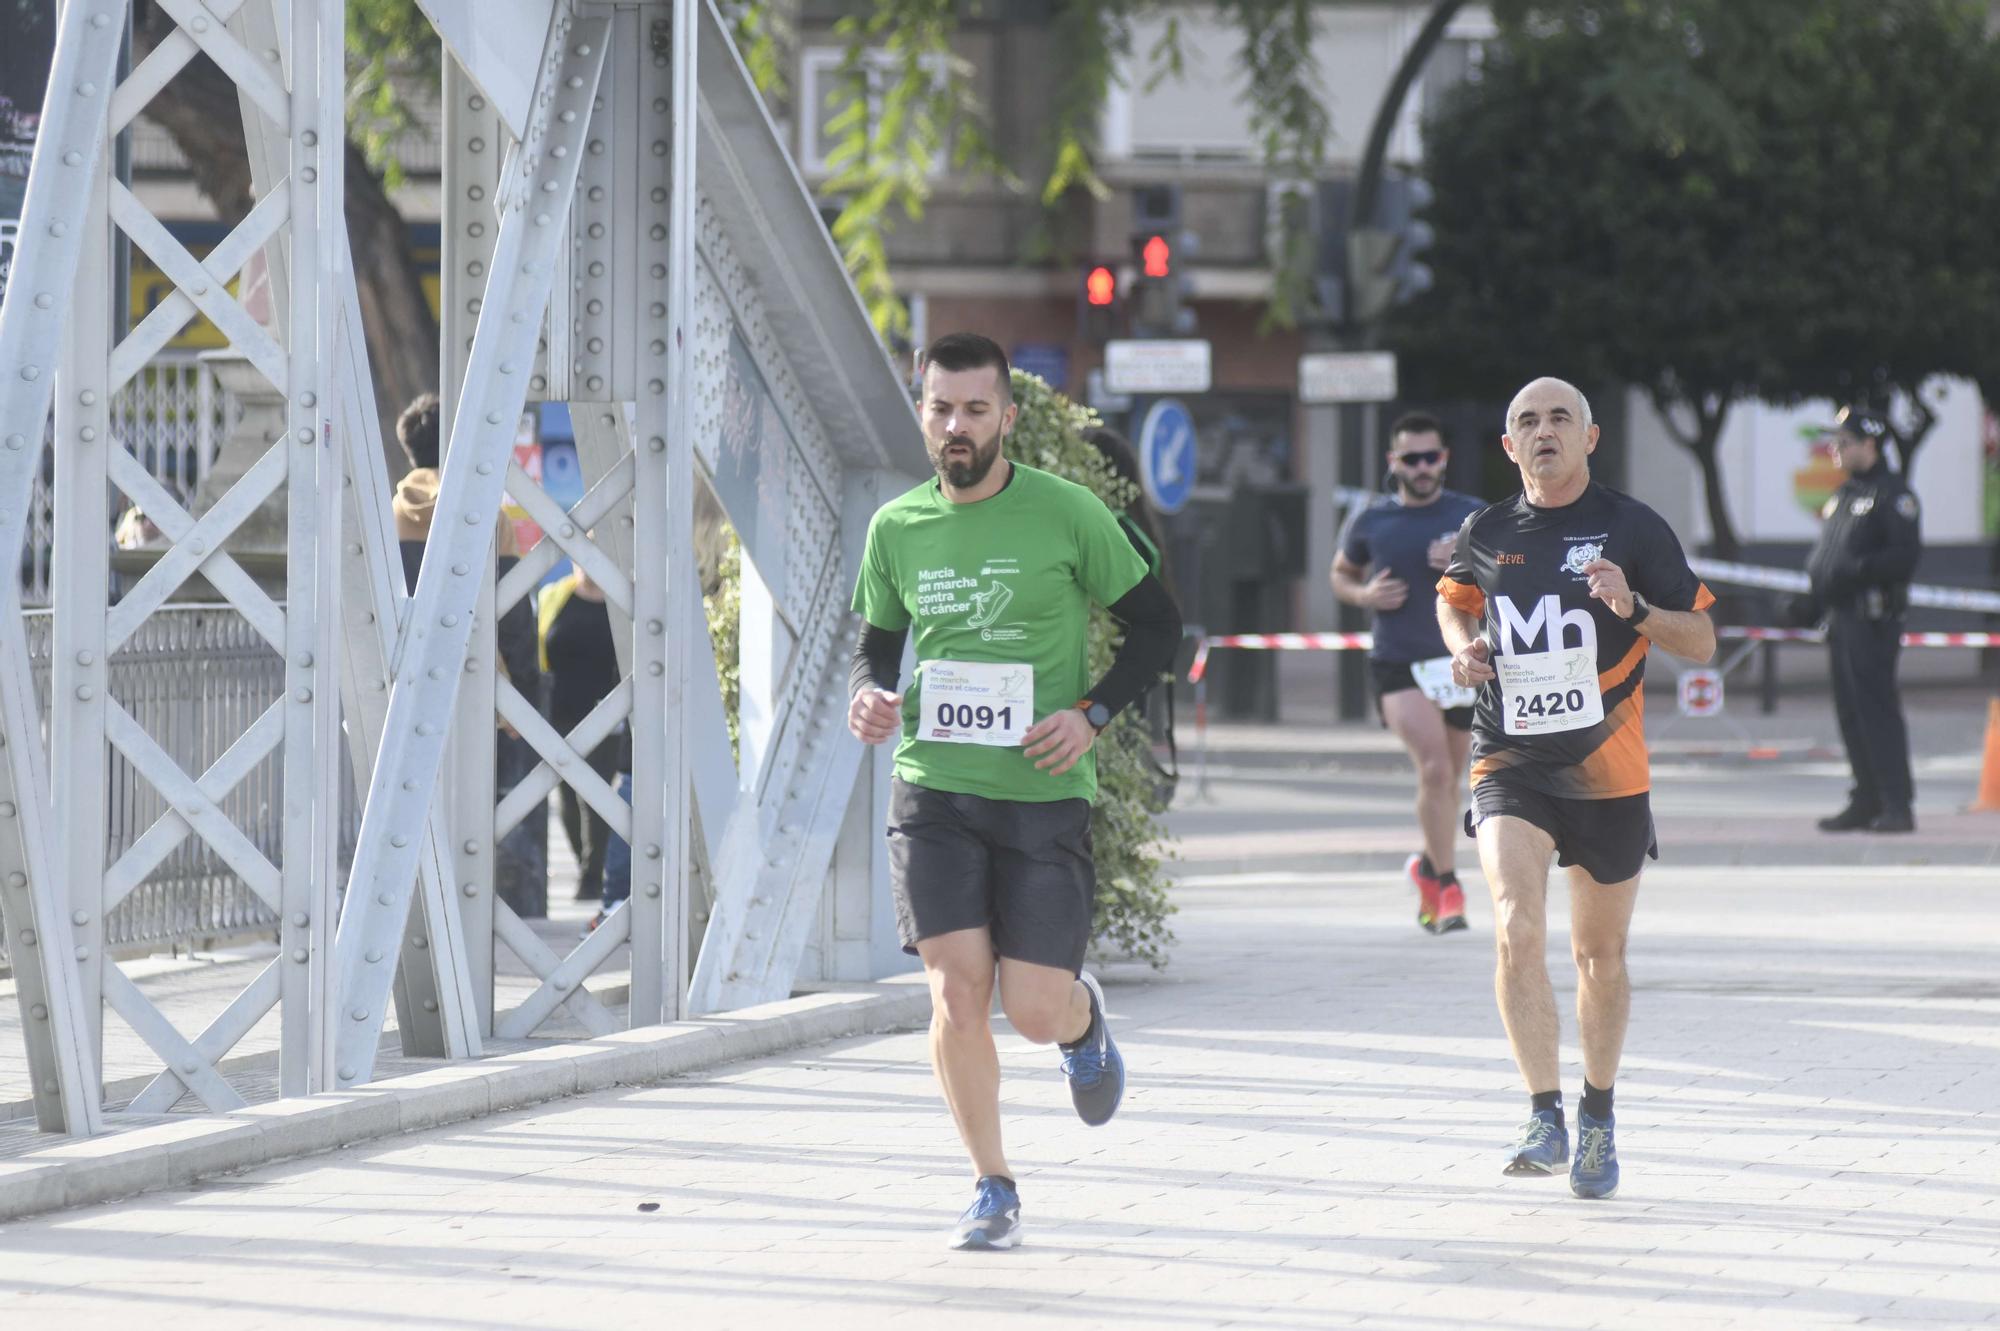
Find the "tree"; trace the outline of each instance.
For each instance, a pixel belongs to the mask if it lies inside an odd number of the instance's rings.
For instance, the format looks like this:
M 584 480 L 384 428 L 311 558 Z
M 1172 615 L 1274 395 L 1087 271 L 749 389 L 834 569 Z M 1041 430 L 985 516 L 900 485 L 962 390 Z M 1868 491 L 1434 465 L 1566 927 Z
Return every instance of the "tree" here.
M 397 169 L 387 144 L 409 115 L 401 93 L 391 90 L 386 74 L 392 63 L 416 61 L 415 86 L 436 82 L 437 41 L 411 0 L 349 0 L 350 52 L 356 55 L 350 103 L 360 102 L 363 112 L 345 144 L 345 210 L 366 343 L 392 465 L 401 460 L 393 445 L 393 418 L 413 396 L 438 388 L 439 327 L 425 298 L 407 227 L 387 191 Z M 169 133 L 187 161 L 197 187 L 226 224 L 240 221 L 254 204 L 240 108 L 234 84 L 205 56 L 197 56 L 149 105 L 146 113 Z M 145 4 L 135 26 L 135 56 L 140 60 L 174 30 L 173 19 L 158 5 Z
M 1946 58 L 1944 33 L 1965 40 L 1959 0 L 1759 0 L 1627 0 L 1623 3 L 1500 6 L 1504 36 L 1489 53 L 1483 77 L 1458 89 L 1427 132 L 1437 288 L 1410 308 L 1392 334 L 1410 352 L 1412 381 L 1439 392 L 1499 397 L 1536 373 L 1558 373 L 1583 383 L 1639 386 L 1700 466 L 1716 552 L 1738 551 L 1715 451 L 1732 405 L 1753 395 L 1792 401 L 1865 380 L 1913 383 L 1957 364 L 1938 343 L 1966 332 L 1967 320 L 1927 331 L 1903 312 L 1943 298 L 1960 266 L 1939 261 L 1946 252 L 1966 256 L 1973 229 L 1958 218 L 1921 220 L 1970 188 L 1919 165 L 1949 150 L 1900 150 L 1888 135 L 1929 130 L 1887 114 L 1886 97 L 1854 97 L 1851 77 L 1861 63 L 1898 82 L 1895 104 L 1924 105 L 1922 61 Z

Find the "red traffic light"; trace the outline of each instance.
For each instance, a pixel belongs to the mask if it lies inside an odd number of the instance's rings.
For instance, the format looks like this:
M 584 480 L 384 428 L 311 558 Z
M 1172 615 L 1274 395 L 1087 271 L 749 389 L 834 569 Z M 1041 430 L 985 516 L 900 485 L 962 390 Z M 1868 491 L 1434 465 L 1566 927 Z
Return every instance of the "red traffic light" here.
M 1086 279 L 1086 295 L 1088 303 L 1093 306 L 1109 306 L 1114 303 L 1116 295 L 1116 275 L 1109 267 L 1099 266 L 1091 270 Z
M 1170 274 L 1171 250 L 1169 243 L 1163 235 L 1153 235 L 1144 244 L 1142 251 L 1144 275 L 1149 278 L 1167 278 Z

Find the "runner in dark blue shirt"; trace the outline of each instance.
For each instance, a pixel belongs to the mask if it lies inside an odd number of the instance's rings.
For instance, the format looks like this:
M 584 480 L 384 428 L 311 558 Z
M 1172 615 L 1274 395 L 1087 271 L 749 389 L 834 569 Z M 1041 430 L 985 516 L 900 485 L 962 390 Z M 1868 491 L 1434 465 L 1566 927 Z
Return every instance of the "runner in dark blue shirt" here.
M 1465 928 L 1463 893 L 1454 872 L 1460 784 L 1468 765 L 1473 693 L 1451 682 L 1450 661 L 1427 590 L 1448 564 L 1457 530 L 1466 518 L 1483 507 L 1481 500 L 1442 488 L 1447 451 L 1440 422 L 1426 414 L 1410 414 L 1394 423 L 1387 458 L 1397 491 L 1356 511 L 1343 531 L 1330 577 L 1337 598 L 1373 611 L 1374 642 L 1369 661 L 1380 716 L 1407 747 L 1419 777 L 1417 812 L 1424 849 L 1410 857 L 1405 869 L 1421 896 L 1417 922 L 1428 931 L 1439 934 Z

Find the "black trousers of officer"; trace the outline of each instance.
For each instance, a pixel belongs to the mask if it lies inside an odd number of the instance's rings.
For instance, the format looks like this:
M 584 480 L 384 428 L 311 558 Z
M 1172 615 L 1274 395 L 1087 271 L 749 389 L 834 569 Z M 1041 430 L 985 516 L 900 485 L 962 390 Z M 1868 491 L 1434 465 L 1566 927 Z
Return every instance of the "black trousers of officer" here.
M 1899 616 L 1871 620 L 1854 611 L 1836 611 L 1829 619 L 1827 636 L 1838 725 L 1854 776 L 1853 804 L 1867 811 L 1909 810 L 1913 794 L 1907 731 L 1896 676 L 1904 620 Z

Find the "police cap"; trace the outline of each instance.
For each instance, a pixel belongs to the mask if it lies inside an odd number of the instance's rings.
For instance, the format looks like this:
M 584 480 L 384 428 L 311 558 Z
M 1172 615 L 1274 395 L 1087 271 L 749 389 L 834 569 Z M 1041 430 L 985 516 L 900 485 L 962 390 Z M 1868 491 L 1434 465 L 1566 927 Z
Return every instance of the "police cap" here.
M 1853 404 L 1842 408 L 1835 420 L 1834 430 L 1859 438 L 1881 440 L 1890 434 L 1889 426 L 1883 415 L 1863 405 Z

